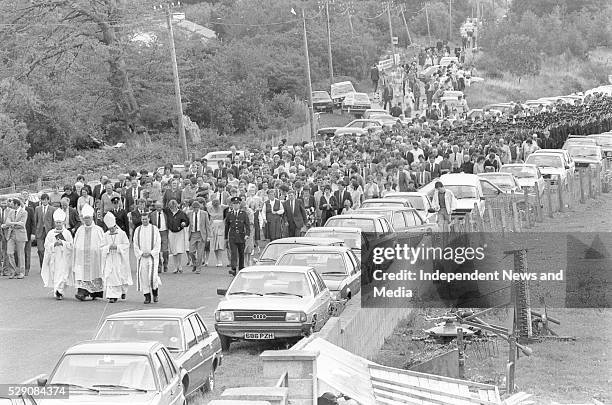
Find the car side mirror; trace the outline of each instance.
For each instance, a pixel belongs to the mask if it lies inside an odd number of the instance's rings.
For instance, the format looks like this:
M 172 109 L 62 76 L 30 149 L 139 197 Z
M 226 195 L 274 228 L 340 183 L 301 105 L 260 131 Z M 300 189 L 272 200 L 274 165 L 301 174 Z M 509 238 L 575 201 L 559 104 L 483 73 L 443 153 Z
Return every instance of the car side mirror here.
M 429 208 L 428 211 L 428 213 L 436 213 L 436 210 L 432 208 Z
M 41 387 L 45 386 L 47 384 L 48 378 L 45 376 L 44 376 L 37 379 L 37 385 Z
M 217 295 L 224 296 L 226 295 L 227 291 L 227 289 L 219 288 L 217 288 Z

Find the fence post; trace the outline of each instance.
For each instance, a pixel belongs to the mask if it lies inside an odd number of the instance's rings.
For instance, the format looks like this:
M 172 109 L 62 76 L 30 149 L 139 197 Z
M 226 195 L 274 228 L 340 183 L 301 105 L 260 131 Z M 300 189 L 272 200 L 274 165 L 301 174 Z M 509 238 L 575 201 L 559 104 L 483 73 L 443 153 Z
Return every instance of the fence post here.
M 565 202 L 567 206 L 568 209 L 571 209 L 573 204 L 572 197 L 573 199 L 573 174 L 569 174 L 571 175 L 568 175 L 568 185 L 567 196 L 568 196 Z
M 553 209 L 551 191 L 551 183 L 547 179 L 546 184 L 545 191 L 548 204 L 548 214 L 550 218 L 553 218 Z
M 560 181 L 558 181 L 557 188 L 558 199 L 559 207 L 559 212 L 565 212 L 565 208 L 563 198 L 563 193 L 564 185 L 562 185 Z
M 538 183 L 536 181 L 535 186 L 535 190 L 536 210 L 536 221 L 539 222 L 543 222 L 542 202 L 541 199 L 539 187 Z
M 477 203 L 474 203 L 474 207 L 473 211 L 475 214 L 476 218 L 477 228 L 479 232 L 485 232 L 484 223 L 483 219 L 480 214 L 479 208 Z
M 588 192 L 589 190 L 588 195 L 590 199 L 594 198 L 593 193 L 592 174 L 592 169 L 590 168 L 588 168 Z
M 465 217 L 465 221 L 464 219 L 465 225 L 465 232 L 472 232 L 472 213 L 470 213 L 468 212 Z
M 580 203 L 583 204 L 586 202 L 584 180 L 584 170 L 580 168 L 579 172 L 580 192 Z
M 505 235 L 507 231 L 507 217 L 506 219 L 507 213 L 505 201 L 502 201 L 500 205 L 501 228 L 501 230 L 502 235 Z
M 495 216 L 493 212 L 492 204 L 487 204 L 485 210 L 487 213 L 489 221 L 490 232 L 495 232 L 496 230 Z
M 525 187 L 525 189 L 523 189 L 523 196 L 525 208 L 526 220 L 526 227 L 531 229 L 532 225 L 530 211 L 529 200 L 528 191 Z
M 512 200 L 511 205 L 512 212 L 513 226 L 513 231 L 516 232 L 520 232 L 521 230 L 521 222 L 516 202 L 515 200 Z
M 601 166 L 598 166 L 596 170 L 595 171 L 596 192 L 597 197 L 598 196 L 601 195 Z

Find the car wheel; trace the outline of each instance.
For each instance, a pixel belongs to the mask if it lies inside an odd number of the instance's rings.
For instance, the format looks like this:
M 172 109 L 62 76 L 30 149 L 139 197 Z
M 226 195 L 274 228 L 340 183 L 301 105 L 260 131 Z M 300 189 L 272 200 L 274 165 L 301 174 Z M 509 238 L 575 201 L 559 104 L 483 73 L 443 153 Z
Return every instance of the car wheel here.
M 203 387 L 203 391 L 206 392 L 210 392 L 214 390 L 215 382 L 214 370 L 212 368 Z
M 227 352 L 229 352 L 231 341 L 231 339 L 227 336 L 219 334 L 219 336 L 218 334 L 220 340 L 222 351 Z

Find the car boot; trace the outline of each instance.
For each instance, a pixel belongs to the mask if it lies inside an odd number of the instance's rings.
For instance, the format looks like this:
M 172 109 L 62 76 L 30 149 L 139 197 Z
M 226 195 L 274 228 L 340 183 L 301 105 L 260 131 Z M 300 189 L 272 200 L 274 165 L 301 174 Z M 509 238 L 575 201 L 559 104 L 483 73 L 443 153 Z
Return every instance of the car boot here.
M 150 304 L 151 302 L 151 294 L 149 293 L 145 294 L 144 295 L 145 299 L 144 304 Z
M 158 301 L 158 289 L 154 289 L 152 290 L 153 296 L 153 302 L 157 303 Z

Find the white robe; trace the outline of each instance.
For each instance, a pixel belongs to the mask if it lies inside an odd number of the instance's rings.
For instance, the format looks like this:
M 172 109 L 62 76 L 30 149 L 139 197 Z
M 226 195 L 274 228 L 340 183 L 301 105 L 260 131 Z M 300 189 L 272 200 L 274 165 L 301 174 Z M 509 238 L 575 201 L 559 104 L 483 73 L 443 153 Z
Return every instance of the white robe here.
M 72 256 L 72 271 L 74 275 L 75 286 L 86 290 L 92 293 L 103 291 L 102 272 L 102 262 L 101 258 L 104 239 L 104 232 L 101 227 L 94 225 L 88 226 L 82 225 L 77 229 L 74 239 L 74 248 Z
M 129 285 L 133 285 L 129 257 L 129 249 L 130 245 L 129 240 L 125 232 L 117 227 L 117 233 L 113 235 L 108 230 L 104 235 L 104 244 L 102 248 L 102 264 L 104 284 L 107 298 L 120 298 L 122 294 L 126 294 Z M 111 251 L 109 246 L 116 245 L 117 250 Z
M 73 239 L 71 233 L 64 227 L 61 231 L 53 230 L 47 233 L 44 244 L 44 256 L 41 271 L 41 277 L 45 287 L 52 288 L 62 294 L 70 276 L 71 264 L 71 257 L 73 246 Z M 57 234 L 61 234 L 65 240 L 56 239 Z M 54 246 L 57 241 L 61 242 L 62 246 Z
M 134 230 L 134 251 L 137 261 L 137 289 L 145 294 L 151 293 L 151 290 L 158 289 L 161 284 L 161 280 L 157 272 L 160 250 L 161 252 L 161 237 L 158 228 L 154 225 L 150 224 L 146 226 L 142 225 Z M 146 253 L 150 253 L 152 257 L 142 257 Z

